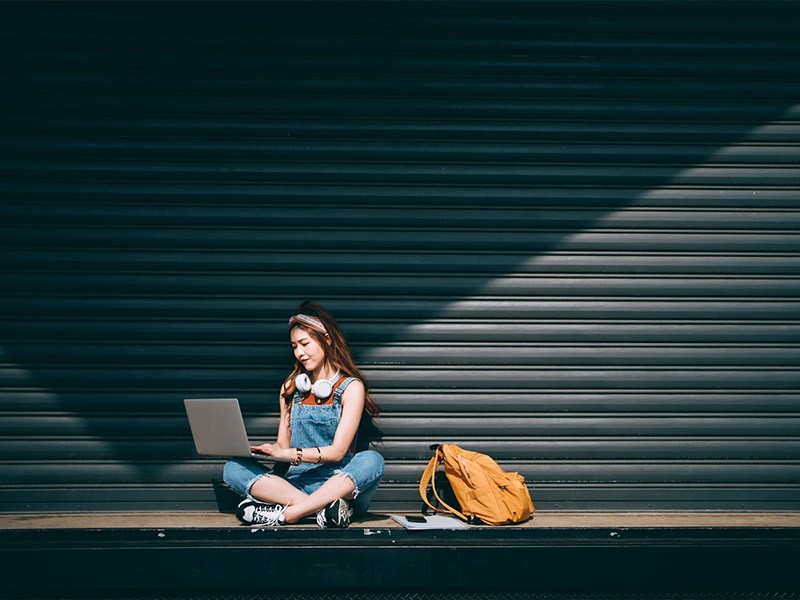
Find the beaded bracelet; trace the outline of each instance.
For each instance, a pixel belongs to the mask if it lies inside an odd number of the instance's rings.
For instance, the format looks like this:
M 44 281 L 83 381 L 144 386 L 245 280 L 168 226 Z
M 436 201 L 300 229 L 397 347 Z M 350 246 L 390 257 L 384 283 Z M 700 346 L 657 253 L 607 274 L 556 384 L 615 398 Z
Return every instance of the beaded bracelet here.
M 291 465 L 295 466 L 300 464 L 301 460 L 302 460 L 303 452 L 302 448 L 297 447 L 299 448 L 296 448 L 296 458 L 291 463 Z

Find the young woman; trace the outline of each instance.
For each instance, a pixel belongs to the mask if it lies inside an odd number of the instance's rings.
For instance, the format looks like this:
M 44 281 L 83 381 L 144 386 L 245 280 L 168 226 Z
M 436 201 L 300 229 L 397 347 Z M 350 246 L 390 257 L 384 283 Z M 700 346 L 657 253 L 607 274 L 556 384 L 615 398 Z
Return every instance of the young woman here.
M 277 441 L 251 447 L 252 451 L 291 465 L 284 476 L 277 475 L 254 459 L 234 459 L 225 464 L 223 476 L 225 482 L 246 498 L 237 507 L 237 516 L 243 523 L 269 526 L 293 523 L 306 516 L 315 514 L 319 527 L 348 527 L 354 513 L 365 513 L 383 475 L 384 463 L 382 456 L 371 450 L 355 453 L 355 443 L 359 425 L 365 412 L 370 416 L 378 416 L 379 408 L 369 394 L 366 380 L 354 363 L 342 332 L 333 316 L 321 306 L 312 302 L 305 302 L 289 321 L 289 333 L 295 360 L 294 369 L 283 384 L 280 393 L 280 422 Z

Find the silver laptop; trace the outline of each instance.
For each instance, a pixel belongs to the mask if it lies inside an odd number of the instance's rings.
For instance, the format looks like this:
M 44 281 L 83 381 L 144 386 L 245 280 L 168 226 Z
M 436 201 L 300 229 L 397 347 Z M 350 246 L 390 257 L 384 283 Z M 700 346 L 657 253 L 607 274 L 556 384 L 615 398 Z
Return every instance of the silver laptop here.
M 214 398 L 212 399 L 185 399 L 184 404 L 193 437 L 197 454 L 220 457 L 252 457 L 267 460 L 275 460 L 262 454 L 252 453 L 237 398 Z

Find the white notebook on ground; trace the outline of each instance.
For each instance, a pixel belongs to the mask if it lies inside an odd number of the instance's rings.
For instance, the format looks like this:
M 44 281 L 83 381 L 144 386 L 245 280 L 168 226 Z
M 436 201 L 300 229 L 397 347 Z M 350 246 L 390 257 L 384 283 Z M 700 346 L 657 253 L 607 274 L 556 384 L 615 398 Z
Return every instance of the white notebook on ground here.
M 457 518 L 445 515 L 412 515 L 408 516 L 396 515 L 390 515 L 393 520 L 409 530 L 463 529 L 470 529 L 469 525 Z

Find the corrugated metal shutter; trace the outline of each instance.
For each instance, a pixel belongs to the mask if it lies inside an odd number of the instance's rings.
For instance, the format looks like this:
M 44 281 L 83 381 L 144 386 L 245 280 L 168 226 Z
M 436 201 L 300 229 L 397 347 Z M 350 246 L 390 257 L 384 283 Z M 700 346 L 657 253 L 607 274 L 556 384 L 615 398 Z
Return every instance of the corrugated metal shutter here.
M 284 320 L 305 297 L 325 302 L 341 321 L 384 409 L 381 449 L 388 461 L 386 482 L 375 499 L 375 510 L 417 509 L 416 483 L 432 442 L 451 441 L 488 453 L 529 480 L 539 509 L 799 509 L 800 505 L 799 301 L 800 91 L 796 5 L 792 3 L 426 3 L 5 4 L 2 115 L 2 386 L 0 390 L 0 510 L 213 509 L 211 478 L 219 476 L 220 463 L 195 457 L 180 401 L 187 396 L 239 396 L 254 439 L 269 439 L 276 428 L 276 391 L 290 361 Z

